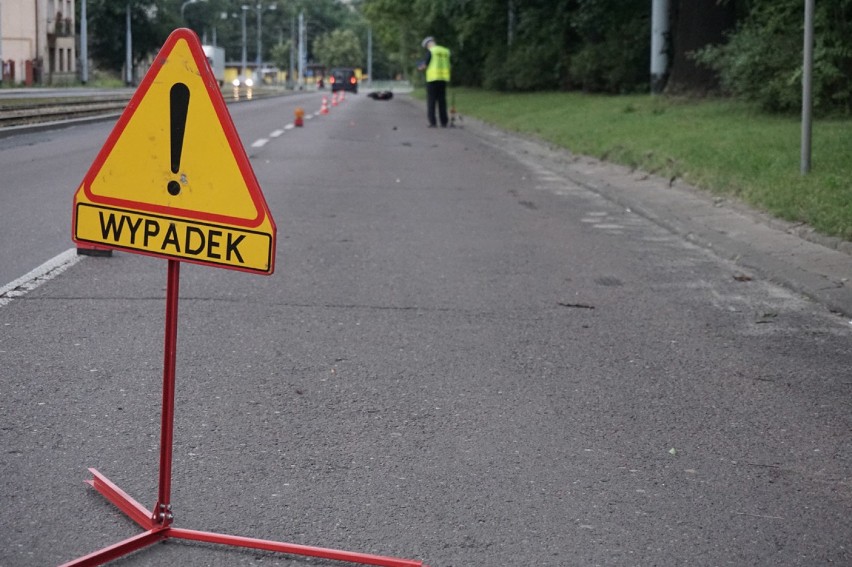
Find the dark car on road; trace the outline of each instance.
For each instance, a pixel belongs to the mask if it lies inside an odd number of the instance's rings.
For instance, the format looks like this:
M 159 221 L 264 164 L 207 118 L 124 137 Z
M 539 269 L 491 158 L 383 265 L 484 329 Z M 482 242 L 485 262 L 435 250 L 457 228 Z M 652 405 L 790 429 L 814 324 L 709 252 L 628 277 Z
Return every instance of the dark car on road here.
M 334 68 L 330 71 L 328 81 L 331 86 L 332 92 L 340 91 L 343 90 L 357 93 L 358 85 L 358 81 L 354 68 Z

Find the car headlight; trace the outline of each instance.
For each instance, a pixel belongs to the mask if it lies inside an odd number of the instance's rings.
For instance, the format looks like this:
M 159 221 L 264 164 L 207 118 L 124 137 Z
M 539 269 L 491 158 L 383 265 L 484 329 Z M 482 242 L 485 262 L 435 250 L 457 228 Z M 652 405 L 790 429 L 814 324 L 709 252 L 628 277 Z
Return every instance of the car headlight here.
M 245 80 L 245 85 L 249 87 L 252 87 L 253 85 L 253 79 L 249 78 Z
M 240 80 L 237 78 L 232 81 L 232 85 L 235 87 L 239 87 L 240 85 Z

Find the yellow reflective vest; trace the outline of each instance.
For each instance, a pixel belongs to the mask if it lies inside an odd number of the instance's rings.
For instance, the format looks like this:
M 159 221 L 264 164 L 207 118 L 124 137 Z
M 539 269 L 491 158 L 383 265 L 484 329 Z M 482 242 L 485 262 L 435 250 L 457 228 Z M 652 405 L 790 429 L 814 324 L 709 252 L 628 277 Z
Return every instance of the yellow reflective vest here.
M 431 57 L 426 72 L 426 82 L 441 81 L 450 81 L 450 51 L 446 48 L 436 45 L 430 49 Z

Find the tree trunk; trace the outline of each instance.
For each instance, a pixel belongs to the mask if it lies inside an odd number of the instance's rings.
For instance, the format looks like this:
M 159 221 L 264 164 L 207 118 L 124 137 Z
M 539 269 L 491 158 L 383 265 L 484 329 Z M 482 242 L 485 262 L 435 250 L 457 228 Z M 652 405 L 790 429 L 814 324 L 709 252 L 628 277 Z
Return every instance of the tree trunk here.
M 672 3 L 671 66 L 666 91 L 670 93 L 689 92 L 705 93 L 718 87 L 718 80 L 714 71 L 699 65 L 692 59 L 691 53 L 708 45 L 724 43 L 726 32 L 733 29 L 737 20 L 737 0 L 730 0 L 723 2 L 716 0 L 676 0 Z

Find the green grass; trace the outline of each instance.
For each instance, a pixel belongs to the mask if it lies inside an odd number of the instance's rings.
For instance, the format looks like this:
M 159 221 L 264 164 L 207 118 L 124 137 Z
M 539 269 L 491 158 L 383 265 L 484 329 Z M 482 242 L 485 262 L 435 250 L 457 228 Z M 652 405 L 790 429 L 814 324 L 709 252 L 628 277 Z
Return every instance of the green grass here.
M 621 96 L 598 96 L 570 93 L 505 94 L 471 89 L 452 89 L 450 96 L 460 114 L 474 117 L 506 129 L 533 135 L 578 154 L 587 155 L 634 167 L 666 177 L 678 177 L 693 185 L 721 195 L 732 195 L 754 207 L 789 221 L 806 223 L 822 233 L 852 240 L 852 119 L 815 120 L 813 131 L 812 172 L 804 177 L 800 173 L 800 117 L 766 115 L 743 103 L 725 100 L 693 100 L 643 95 Z

